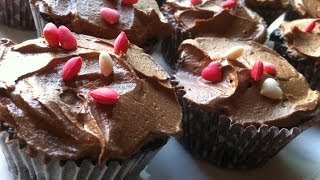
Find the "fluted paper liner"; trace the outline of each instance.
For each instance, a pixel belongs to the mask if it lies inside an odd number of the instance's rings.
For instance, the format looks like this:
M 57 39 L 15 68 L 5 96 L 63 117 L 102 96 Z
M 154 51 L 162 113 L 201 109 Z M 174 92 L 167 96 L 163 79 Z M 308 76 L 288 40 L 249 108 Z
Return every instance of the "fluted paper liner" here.
M 8 167 L 14 179 L 25 180 L 31 179 L 54 180 L 90 180 L 115 179 L 119 180 L 124 179 L 129 179 L 133 177 L 138 177 L 140 173 L 147 165 L 160 149 L 150 150 L 143 152 L 142 151 L 137 153 L 130 158 L 125 160 L 111 161 L 104 166 L 97 165 L 88 160 L 84 160 L 77 164 L 76 162 L 71 160 L 67 161 L 61 161 L 52 159 L 47 163 L 44 162 L 44 155 L 38 152 L 36 157 L 32 157 L 27 154 L 25 148 L 20 148 L 19 143 L 17 139 L 11 140 L 10 141 L 8 132 L 2 131 L 0 134 L 0 145 L 8 165 Z
M 1 0 L 0 3 L 0 23 L 1 23 L 14 27 L 32 29 L 34 28 L 34 23 L 28 0 Z
M 180 45 L 184 40 L 189 39 L 193 39 L 193 37 L 191 33 L 188 33 L 184 31 L 182 31 L 182 28 L 178 21 L 177 23 L 173 15 L 167 12 L 163 11 L 162 12 L 164 15 L 166 17 L 173 28 L 172 33 L 169 37 L 163 40 L 161 46 L 161 51 L 164 57 L 164 60 L 173 68 L 175 68 L 175 66 L 178 60 L 179 56 L 178 49 Z
M 203 111 L 200 106 L 193 104 L 188 100 L 182 97 L 183 91 L 181 89 L 177 91 L 180 96 L 180 102 L 183 108 L 183 127 L 184 133 L 182 143 L 192 154 L 199 158 L 221 167 L 241 169 L 248 169 L 260 167 L 272 157 L 276 155 L 280 150 L 303 131 L 315 124 L 315 122 L 319 120 L 319 115 L 318 111 L 307 119 L 303 120 L 299 126 L 290 128 L 281 128 L 273 126 L 272 127 L 262 124 L 258 128 L 255 126 L 245 126 L 241 124 L 231 122 L 230 118 L 218 111 L 214 109 L 209 112 Z
M 275 9 L 259 8 L 249 8 L 251 9 L 261 16 L 266 22 L 267 26 L 271 25 L 277 18 L 285 12 L 287 11 L 284 9 Z
M 279 29 L 277 29 L 277 30 L 273 32 L 271 36 L 271 40 L 274 41 L 274 50 L 276 51 L 282 56 L 299 72 L 304 76 L 309 84 L 311 89 L 314 90 L 320 90 L 320 65 L 316 60 L 306 57 L 300 57 L 293 54 L 288 50 L 288 47 L 285 41 L 282 37 L 282 35 Z

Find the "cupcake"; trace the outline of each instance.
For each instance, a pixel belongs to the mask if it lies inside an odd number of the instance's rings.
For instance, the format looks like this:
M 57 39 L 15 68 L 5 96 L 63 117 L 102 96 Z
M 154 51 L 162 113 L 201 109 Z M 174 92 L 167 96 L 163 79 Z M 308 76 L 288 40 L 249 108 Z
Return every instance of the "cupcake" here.
M 266 25 L 261 17 L 241 4 L 240 2 L 234 7 L 227 10 L 220 7 L 222 0 L 204 1 L 200 4 L 195 6 L 191 4 L 191 0 L 168 0 L 162 8 L 162 12 L 172 25 L 174 29 L 173 34 L 162 42 L 162 52 L 167 62 L 173 67 L 174 67 L 179 56 L 177 52 L 179 46 L 182 41 L 186 39 L 190 39 L 201 36 L 211 36 L 226 37 L 231 39 L 248 40 L 253 40 L 263 44 L 266 39 Z
M 8 25 L 14 27 L 26 29 L 33 29 L 34 27 L 34 22 L 32 16 L 32 15 L 29 4 L 27 0 L 2 0 L 0 3 L 0 23 Z
M 180 56 L 175 76 L 176 90 L 183 108 L 183 123 L 184 135 L 182 141 L 186 148 L 197 157 L 216 165 L 229 168 L 254 168 L 262 166 L 265 162 L 276 154 L 287 144 L 301 132 L 316 122 L 319 118 L 319 104 L 320 92 L 311 90 L 303 75 L 299 73 L 283 58 L 272 50 L 255 42 L 235 41 L 223 38 L 207 37 L 201 37 L 193 40 L 185 40 L 179 48 Z
M 271 39 L 274 43 L 274 49 L 280 54 L 287 59 L 289 63 L 293 66 L 302 74 L 303 74 L 309 83 L 312 89 L 320 90 L 320 69 L 318 61 L 320 60 L 320 53 L 319 49 L 320 43 L 320 29 L 318 28 L 320 24 L 320 19 L 300 19 L 288 22 L 283 22 L 279 28 L 272 34 Z
M 66 0 L 58 1 L 36 0 L 31 0 L 30 3 L 33 15 L 35 20 L 38 36 L 42 36 L 42 30 L 47 22 L 52 22 L 57 25 L 65 25 L 74 32 L 108 39 L 115 39 L 119 33 L 123 31 L 125 32 L 132 43 L 142 48 L 147 52 L 151 53 L 154 49 L 157 42 L 161 39 L 169 36 L 171 29 L 170 25 L 161 13 L 155 0 L 139 0 L 135 5 L 126 5 L 120 2 L 122 0 L 110 1 L 101 0 L 89 1 L 75 1 L 75 2 Z M 106 8 L 113 9 L 112 13 L 110 13 L 113 18 L 107 21 L 105 20 L 100 12 L 102 8 Z M 108 11 L 105 16 L 109 16 Z M 117 17 L 119 19 L 112 19 Z
M 289 0 L 244 0 L 246 6 L 248 7 L 259 14 L 259 15 L 263 17 L 267 24 L 268 25 L 269 25 L 282 14 L 288 10 L 290 6 Z
M 292 7 L 290 11 L 289 11 L 287 15 L 286 20 L 293 20 L 301 18 L 320 18 L 320 10 L 319 5 L 320 7 L 320 1 L 316 0 L 291 0 L 290 2 Z
M 111 41 L 84 35 L 75 35 L 77 46 L 75 50 L 67 50 L 64 46 L 53 48 L 42 38 L 35 39 L 16 44 L 7 39 L 1 39 L 0 76 L 0 122 L 1 126 L 0 139 L 1 148 L 5 156 L 14 179 L 54 179 L 58 176 L 62 179 L 121 179 L 138 175 L 162 146 L 166 143 L 169 135 L 181 135 L 181 110 L 169 80 L 168 74 L 148 55 L 135 45 L 130 44 L 126 54 L 115 55 L 112 48 L 118 46 Z

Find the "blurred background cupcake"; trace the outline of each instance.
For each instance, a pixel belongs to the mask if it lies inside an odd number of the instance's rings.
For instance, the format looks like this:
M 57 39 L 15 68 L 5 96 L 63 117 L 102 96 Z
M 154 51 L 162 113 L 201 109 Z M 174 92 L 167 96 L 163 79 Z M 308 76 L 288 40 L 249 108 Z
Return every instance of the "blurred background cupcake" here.
M 290 5 L 289 0 L 244 0 L 245 5 L 251 9 L 256 12 L 261 16 L 263 17 L 267 24 L 268 25 L 269 25 L 282 14 L 287 11 L 290 7 Z
M 183 143 L 195 156 L 219 166 L 230 168 L 254 168 L 262 166 L 267 161 L 276 154 L 296 136 L 319 120 L 319 102 L 320 92 L 312 91 L 304 77 L 299 73 L 284 59 L 271 49 L 254 42 L 235 41 L 223 38 L 202 37 L 191 40 L 185 40 L 179 48 L 180 56 L 175 76 L 177 86 L 176 90 L 183 108 L 183 128 L 184 132 Z
M 77 45 L 72 50 L 66 49 L 65 41 L 59 37 L 60 46 L 55 45 L 51 35 L 48 44 L 44 38 L 32 39 L 17 45 L 7 39 L 2 39 L 0 46 L 2 54 L 0 58 L 0 144 L 14 179 L 54 179 L 58 177 L 62 179 L 121 179 L 138 175 L 166 142 L 170 135 L 177 136 L 181 135 L 181 110 L 173 89 L 169 82 L 169 75 L 148 55 L 144 53 L 142 49 L 132 44 L 121 50 L 125 54 L 118 55 L 114 53 L 114 42 L 85 35 L 74 35 Z M 70 38 L 66 43 L 72 44 Z M 69 38 L 74 36 L 67 34 Z
M 287 59 L 289 63 L 295 67 L 299 72 L 303 74 L 309 83 L 312 89 L 320 90 L 320 69 L 319 65 L 320 55 L 320 28 L 320 19 L 297 19 L 299 20 L 287 21 L 283 22 L 279 28 L 271 35 L 271 38 L 274 42 L 274 49 L 281 55 Z
M 266 25 L 263 19 L 256 13 L 243 6 L 241 2 L 236 3 L 231 6 L 226 6 L 222 5 L 227 1 L 220 0 L 208 1 L 194 1 L 199 3 L 197 4 L 192 4 L 193 1 L 187 0 L 169 0 L 162 6 L 161 10 L 172 26 L 174 30 L 171 35 L 162 42 L 162 54 L 164 55 L 164 59 L 173 67 L 174 67 L 179 56 L 177 52 L 180 44 L 183 40 L 203 36 L 208 36 L 227 37 L 231 39 L 248 40 L 256 41 L 263 44 L 266 39 Z
M 1 24 L 5 24 L 10 26 L 19 28 L 24 29 L 34 29 L 35 26 L 29 4 L 28 0 L 4 0 L 0 1 L 0 22 Z
M 292 7 L 288 13 L 287 12 L 286 20 L 293 20 L 303 18 L 320 18 L 320 1 L 316 0 L 291 0 L 290 3 Z
M 147 52 L 151 53 L 154 49 L 155 45 L 162 39 L 170 35 L 171 29 L 170 25 L 160 12 L 157 2 L 154 0 L 140 0 L 135 4 L 130 5 L 122 3 L 122 0 L 110 1 L 100 0 L 81 2 L 83 1 L 69 1 L 65 0 L 59 1 L 31 0 L 30 3 L 36 25 L 38 36 L 41 36 L 42 30 L 45 24 L 49 22 L 52 22 L 58 26 L 63 25 L 67 26 L 68 28 L 77 33 L 85 34 L 108 39 L 115 39 L 120 32 L 124 31 L 132 43 L 142 48 Z M 104 8 L 104 12 L 101 13 L 102 8 Z M 113 17 L 110 19 L 107 17 Z

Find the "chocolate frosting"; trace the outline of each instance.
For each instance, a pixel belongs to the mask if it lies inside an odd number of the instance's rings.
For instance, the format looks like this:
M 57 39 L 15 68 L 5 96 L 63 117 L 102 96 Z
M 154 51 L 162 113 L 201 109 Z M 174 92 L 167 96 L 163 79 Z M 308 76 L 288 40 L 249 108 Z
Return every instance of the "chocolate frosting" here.
M 287 9 L 289 6 L 290 5 L 289 0 L 245 0 L 245 4 L 249 7 L 252 8 L 257 7 L 257 8 L 274 9 Z
M 318 91 L 312 91 L 309 86 L 304 77 L 300 74 L 284 59 L 274 51 L 266 47 L 253 42 L 239 42 L 226 39 L 224 38 L 205 37 L 192 40 L 185 40 L 180 47 L 181 52 L 177 72 L 175 76 L 179 82 L 179 86 L 183 86 L 185 93 L 183 98 L 187 99 L 190 103 L 198 106 L 205 111 L 217 110 L 222 112 L 231 118 L 232 122 L 247 125 L 257 125 L 266 124 L 271 126 L 284 127 L 290 127 L 294 126 L 317 110 L 319 106 L 319 99 L 320 95 Z M 265 75 L 261 81 L 255 83 L 250 77 L 250 70 L 254 64 L 258 60 L 269 62 L 275 65 L 278 71 L 277 75 L 274 78 L 279 82 L 279 86 L 283 92 L 282 98 L 278 100 L 271 99 L 259 94 L 264 80 L 269 75 Z M 201 78 L 201 72 L 212 60 L 216 61 L 220 61 L 222 65 L 223 79 L 220 83 L 212 83 Z M 223 54 L 231 48 L 237 46 L 242 46 L 244 49 L 242 56 L 236 60 L 228 60 L 224 58 L 219 58 L 219 54 Z
M 31 4 L 36 6 L 47 20 L 51 21 L 58 25 L 65 25 L 73 31 L 77 33 L 85 34 L 108 39 L 115 39 L 121 31 L 125 32 L 132 43 L 141 47 L 150 40 L 159 39 L 163 38 L 169 35 L 171 31 L 171 27 L 161 13 L 155 0 L 139 0 L 137 4 L 132 5 L 123 5 L 120 0 L 111 0 L 113 1 L 99 0 L 88 1 L 80 0 L 31 0 Z M 111 25 L 104 21 L 98 11 L 103 7 L 108 7 L 117 10 L 120 14 L 120 19 L 118 23 Z
M 180 126 L 181 120 L 181 110 L 169 81 L 169 75 L 148 55 L 143 53 L 143 50 L 131 44 L 126 55 L 120 56 L 113 54 L 113 42 L 83 35 L 76 35 L 78 46 L 75 51 L 66 51 L 59 48 L 50 48 L 43 38 L 31 40 L 16 45 L 7 39 L 2 39 L 0 49 L 0 122 L 7 123 L 15 129 L 14 138 L 18 138 L 30 148 L 43 153 L 49 158 L 57 158 L 63 160 L 89 158 L 101 164 L 108 160 L 126 158 L 138 152 L 140 148 L 156 138 L 164 138 L 170 135 L 180 135 L 182 130 Z M 100 105 L 94 102 L 89 96 L 89 91 L 100 87 L 110 87 L 116 90 L 120 95 L 120 101 L 115 106 Z M 69 81 L 63 81 L 61 75 L 62 68 L 66 61 L 75 56 L 81 56 L 83 60 L 83 66 L 78 76 Z M 103 76 L 99 71 L 99 55 L 102 50 L 110 53 L 113 59 L 113 73 L 107 77 Z
M 283 22 L 280 27 L 280 30 L 282 35 L 285 40 L 288 47 L 288 50 L 292 53 L 299 56 L 306 57 L 316 60 L 320 60 L 320 29 L 316 27 L 320 26 L 320 21 L 319 19 L 299 19 L 301 20 L 296 20 L 289 22 Z M 315 28 L 310 32 L 305 32 L 306 27 L 313 21 L 314 21 L 316 20 L 317 24 Z
M 320 0 L 292 0 L 292 5 L 295 10 L 302 16 L 315 18 L 319 18 L 320 16 Z
M 206 0 L 200 5 L 192 7 L 189 0 L 168 0 L 166 4 L 162 7 L 164 12 L 172 13 L 177 21 L 183 27 L 183 31 L 190 32 L 194 37 L 203 36 L 213 36 L 226 37 L 235 39 L 248 40 L 253 40 L 262 43 L 266 40 L 266 25 L 263 19 L 258 15 L 245 7 L 240 3 L 233 9 L 229 11 L 227 10 L 223 10 L 219 5 L 224 1 L 220 0 Z

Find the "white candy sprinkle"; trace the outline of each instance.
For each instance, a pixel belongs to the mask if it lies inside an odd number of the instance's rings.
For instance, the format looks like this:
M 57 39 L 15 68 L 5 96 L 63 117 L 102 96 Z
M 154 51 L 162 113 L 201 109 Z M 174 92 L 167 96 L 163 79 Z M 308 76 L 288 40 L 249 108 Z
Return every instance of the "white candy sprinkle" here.
M 233 47 L 226 52 L 222 57 L 224 57 L 230 60 L 234 60 L 238 58 L 243 54 L 244 48 L 240 46 L 236 46 L 234 47 Z
M 111 55 L 110 57 L 109 53 L 105 52 L 101 52 L 99 56 L 99 64 L 100 70 L 103 75 L 107 77 L 112 73 L 113 69 L 113 65 Z
M 281 98 L 283 93 L 280 87 L 279 86 L 278 82 L 274 79 L 270 78 L 267 78 L 264 82 L 262 86 L 262 90 L 261 88 L 260 94 L 269 98 L 274 99 L 279 99 Z

